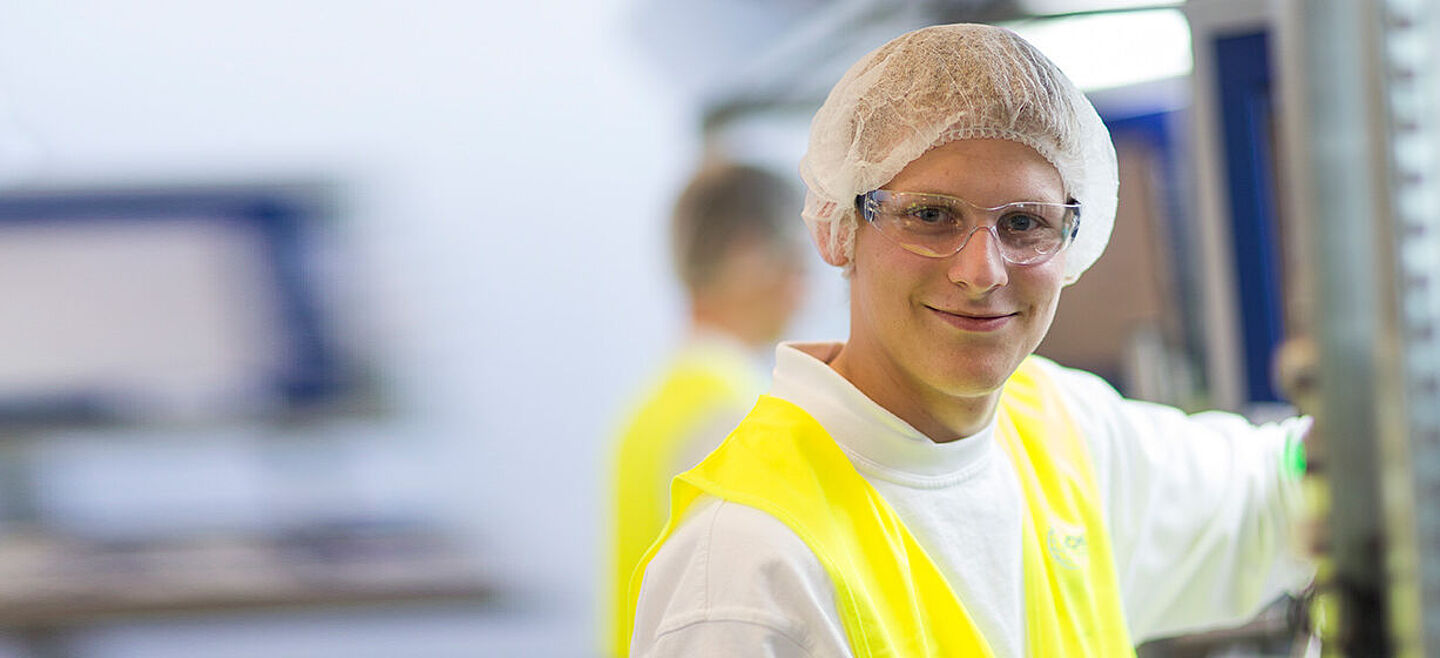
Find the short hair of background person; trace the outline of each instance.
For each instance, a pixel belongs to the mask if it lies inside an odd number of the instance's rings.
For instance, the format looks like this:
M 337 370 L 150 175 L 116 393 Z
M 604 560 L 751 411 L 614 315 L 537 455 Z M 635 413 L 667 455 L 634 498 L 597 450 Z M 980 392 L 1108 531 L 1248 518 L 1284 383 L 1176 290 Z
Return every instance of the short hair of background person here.
M 692 323 L 720 331 L 758 348 L 776 340 L 797 309 L 802 291 L 803 264 L 808 252 L 794 220 L 800 210 L 799 193 L 795 186 L 771 172 L 751 164 L 711 163 L 700 170 L 679 195 L 672 214 L 671 229 L 672 257 L 675 271 L 688 296 Z

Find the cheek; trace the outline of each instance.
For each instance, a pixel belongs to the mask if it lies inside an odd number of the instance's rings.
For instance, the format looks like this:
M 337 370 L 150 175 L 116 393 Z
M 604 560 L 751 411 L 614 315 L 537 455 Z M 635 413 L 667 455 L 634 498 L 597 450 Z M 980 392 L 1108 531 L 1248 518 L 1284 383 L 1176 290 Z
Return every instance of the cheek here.
M 1042 325 L 1041 331 L 1042 335 L 1047 332 L 1053 321 L 1058 306 L 1059 290 L 1057 289 L 1050 294 L 1043 302 L 1039 319 Z
M 889 341 L 884 336 L 894 337 L 897 332 L 902 332 L 905 321 L 904 303 L 909 294 L 902 288 L 902 283 L 891 267 L 870 257 L 874 255 L 861 247 L 856 251 L 855 270 L 850 279 L 850 308 L 852 337 L 867 339 L 881 339 L 883 343 Z
M 883 243 L 873 235 L 862 235 L 856 246 L 854 264 L 855 268 L 851 277 L 852 303 L 868 309 L 874 315 L 877 322 L 894 324 L 898 319 L 896 314 L 911 296 L 911 290 L 921 276 L 907 251 L 895 254 L 888 243 Z
M 1052 267 L 1048 262 L 1041 268 L 1026 274 L 1032 275 L 1025 278 L 1026 286 L 1026 294 L 1036 313 L 1036 319 L 1043 325 L 1043 329 L 1048 329 L 1058 305 L 1058 301 L 1063 285 L 1063 262 Z

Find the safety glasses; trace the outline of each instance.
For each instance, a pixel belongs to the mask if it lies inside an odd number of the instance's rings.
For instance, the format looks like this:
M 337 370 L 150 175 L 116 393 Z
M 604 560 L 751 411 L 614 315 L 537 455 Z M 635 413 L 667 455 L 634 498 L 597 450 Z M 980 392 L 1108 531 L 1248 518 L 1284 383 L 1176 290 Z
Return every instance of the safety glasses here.
M 989 231 L 1004 261 L 1017 265 L 1035 265 L 1048 260 L 1071 243 L 1079 228 L 1080 204 L 1019 201 L 993 207 L 985 207 L 949 195 L 874 190 L 858 197 L 857 204 L 864 218 L 884 236 L 904 249 L 926 257 L 945 258 L 962 250 L 976 231 L 983 229 Z

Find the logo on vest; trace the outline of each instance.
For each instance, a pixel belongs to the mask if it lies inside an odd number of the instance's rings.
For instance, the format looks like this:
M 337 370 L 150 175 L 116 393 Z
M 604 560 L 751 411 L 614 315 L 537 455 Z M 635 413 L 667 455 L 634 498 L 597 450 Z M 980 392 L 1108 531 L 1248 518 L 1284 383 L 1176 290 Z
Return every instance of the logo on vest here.
M 1086 538 L 1083 528 L 1054 523 L 1048 530 L 1046 540 L 1048 550 L 1052 559 L 1062 568 L 1073 570 L 1084 569 L 1086 564 L 1088 555 Z

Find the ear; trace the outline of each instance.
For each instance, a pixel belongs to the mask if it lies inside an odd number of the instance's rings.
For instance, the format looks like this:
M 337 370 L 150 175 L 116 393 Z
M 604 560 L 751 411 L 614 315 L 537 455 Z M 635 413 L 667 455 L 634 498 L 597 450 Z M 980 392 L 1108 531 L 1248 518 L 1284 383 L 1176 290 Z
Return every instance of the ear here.
M 841 225 L 845 223 L 844 218 L 836 218 L 835 220 L 826 222 L 816 222 L 810 225 L 811 236 L 822 258 L 827 264 L 837 267 L 846 267 L 850 262 L 850 258 L 845 253 L 843 236 L 839 233 L 849 229 Z

